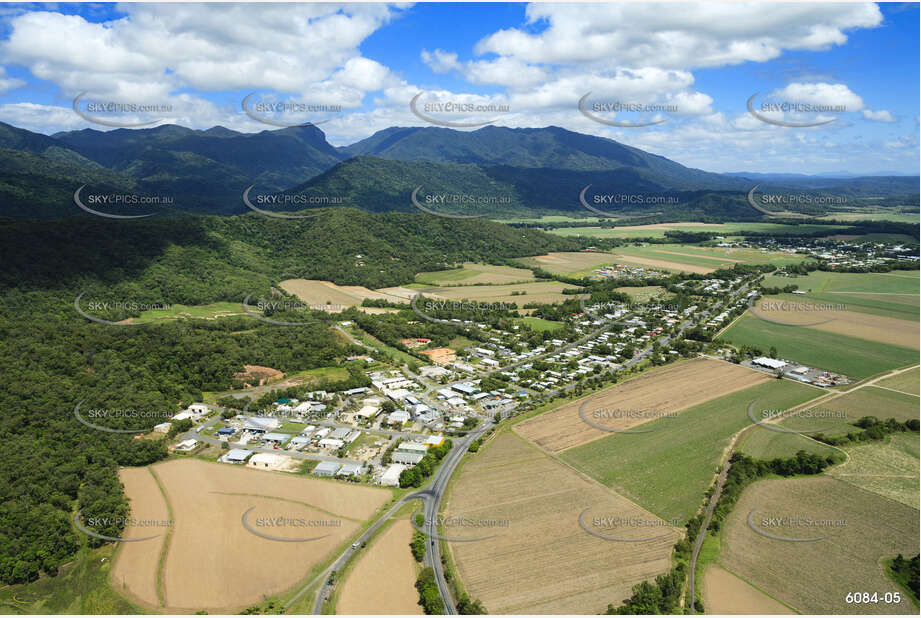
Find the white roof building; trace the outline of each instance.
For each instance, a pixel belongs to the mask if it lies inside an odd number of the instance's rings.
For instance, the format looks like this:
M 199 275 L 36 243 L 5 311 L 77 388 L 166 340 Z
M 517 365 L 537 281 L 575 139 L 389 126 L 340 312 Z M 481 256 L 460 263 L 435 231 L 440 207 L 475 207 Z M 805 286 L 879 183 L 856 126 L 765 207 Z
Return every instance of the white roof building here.
M 178 443 L 174 448 L 174 450 L 187 451 L 192 450 L 198 443 L 198 441 L 194 439 L 187 439 Z
M 380 480 L 380 484 L 384 486 L 399 486 L 399 477 L 403 470 L 405 470 L 407 466 L 399 464 L 391 464 L 383 473 Z
M 356 412 L 356 416 L 363 418 L 375 418 L 380 412 L 380 408 L 376 406 L 366 405 Z
M 759 357 L 752 360 L 752 363 L 761 366 L 767 367 L 773 369 L 781 369 L 788 364 L 784 361 L 783 361 L 766 357 Z
M 404 423 L 410 420 L 410 415 L 407 411 L 403 410 L 398 410 L 389 414 L 388 418 L 388 422 L 391 424 Z

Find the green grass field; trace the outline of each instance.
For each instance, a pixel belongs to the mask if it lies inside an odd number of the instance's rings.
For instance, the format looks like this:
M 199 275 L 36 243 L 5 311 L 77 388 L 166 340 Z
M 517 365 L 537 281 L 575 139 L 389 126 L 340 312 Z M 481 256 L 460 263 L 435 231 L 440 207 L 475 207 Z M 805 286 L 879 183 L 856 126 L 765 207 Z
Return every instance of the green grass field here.
M 856 212 L 830 212 L 825 218 L 832 220 L 846 221 L 883 220 L 898 222 L 919 223 L 919 213 L 910 214 L 902 213 L 896 208 L 873 208 Z
M 138 319 L 133 320 L 134 323 L 148 323 L 161 321 L 187 318 L 200 319 L 214 319 L 236 315 L 246 315 L 241 303 L 223 302 L 219 302 L 205 305 L 191 306 L 175 304 L 168 309 L 155 309 L 143 311 Z
M 779 432 L 763 428 L 759 428 L 749 432 L 743 439 L 738 448 L 740 452 L 757 459 L 788 458 L 793 456 L 800 450 L 827 457 L 837 451 L 834 448 L 800 434 Z
M 910 349 L 856 338 L 809 328 L 774 324 L 746 314 L 721 335 L 720 339 L 736 345 L 751 345 L 766 352 L 773 346 L 777 348 L 778 357 L 815 367 L 844 374 L 857 381 L 896 368 L 907 366 L 918 362 L 918 351 Z
M 9 614 L 142 614 L 140 609 L 118 595 L 108 581 L 116 545 L 108 544 L 94 550 L 83 547 L 72 562 L 63 567 L 56 577 L 44 576 L 32 583 L 0 587 L 0 613 Z
M 552 233 L 563 236 L 580 236 L 604 238 L 623 238 L 664 237 L 667 230 L 699 232 L 713 232 L 726 236 L 736 236 L 743 232 L 789 232 L 798 231 L 804 233 L 809 233 L 815 231 L 836 229 L 841 226 L 806 224 L 797 226 L 773 223 L 751 222 L 728 222 L 720 224 L 695 224 L 691 225 L 681 223 L 657 224 L 655 229 L 639 226 L 625 226 L 613 228 L 604 228 L 591 226 L 568 228 L 561 228 L 548 230 Z
M 764 287 L 783 287 L 794 283 L 801 290 L 809 292 L 836 293 L 897 294 L 917 297 L 921 291 L 918 269 L 913 271 L 893 271 L 889 273 L 842 273 L 814 271 L 804 276 L 789 277 L 773 275 L 766 277 L 763 283 Z
M 564 325 L 560 322 L 553 321 L 532 317 L 526 317 L 524 318 L 516 319 L 515 322 L 529 326 L 533 330 L 539 332 L 550 331 L 554 331 L 564 327 Z
M 562 223 L 577 222 L 596 223 L 602 219 L 598 217 L 574 217 L 559 215 L 547 215 L 536 218 L 525 218 L 497 219 L 493 220 L 502 223 Z
M 327 380 L 346 380 L 350 375 L 347 369 L 343 367 L 322 367 L 298 372 L 294 372 L 285 376 L 288 378 L 312 378 L 316 380 L 326 379 Z
M 822 394 L 818 389 L 785 380 L 773 380 L 688 409 L 673 418 L 661 418 L 642 426 L 653 431 L 640 434 L 614 434 L 563 452 L 561 458 L 578 469 L 620 492 L 662 518 L 685 521 L 693 515 L 703 500 L 705 491 L 712 483 L 722 453 L 733 434 L 751 423 L 747 413 L 747 405 L 754 400 L 770 408 L 789 408 Z
M 532 281 L 536 278 L 530 270 L 503 266 L 499 266 L 468 262 L 464 264 L 462 268 L 449 270 L 419 273 L 415 279 L 415 283 L 446 286 L 461 284 L 505 284 Z
M 871 386 L 867 386 L 808 409 L 811 415 L 792 415 L 780 422 L 779 427 L 792 430 L 820 432 L 830 436 L 841 435 L 859 429 L 852 424 L 864 416 L 874 415 L 884 420 L 891 418 L 901 421 L 919 417 L 919 398 Z M 781 432 L 760 428 L 749 432 L 740 445 L 740 451 L 757 458 L 790 457 L 800 449 L 821 455 L 827 455 L 839 450 L 799 434 Z M 754 411 L 757 418 L 764 406 L 759 402 Z
M 884 441 L 845 447 L 849 457 L 849 461 L 831 471 L 832 476 L 866 490 L 892 499 L 917 509 L 919 508 L 919 492 L 918 479 L 920 470 L 919 463 L 919 442 L 917 433 L 892 434 Z
M 862 313 L 897 319 L 917 322 L 919 318 L 919 296 L 913 295 L 868 295 L 837 293 L 812 292 L 801 295 L 779 295 L 785 300 L 799 302 L 811 302 L 819 304 L 845 305 L 847 311 Z
M 680 255 L 679 253 L 690 253 L 684 250 L 690 248 L 679 245 L 653 245 L 641 247 L 631 247 L 619 248 L 614 251 L 617 256 L 636 257 L 647 259 L 653 259 L 716 269 L 725 264 L 731 264 L 728 257 L 700 255 Z
M 919 375 L 919 367 L 895 376 L 879 381 L 877 385 L 883 387 L 892 389 L 911 394 L 917 395 L 921 394 L 919 387 L 919 379 L 921 379 L 921 375 Z

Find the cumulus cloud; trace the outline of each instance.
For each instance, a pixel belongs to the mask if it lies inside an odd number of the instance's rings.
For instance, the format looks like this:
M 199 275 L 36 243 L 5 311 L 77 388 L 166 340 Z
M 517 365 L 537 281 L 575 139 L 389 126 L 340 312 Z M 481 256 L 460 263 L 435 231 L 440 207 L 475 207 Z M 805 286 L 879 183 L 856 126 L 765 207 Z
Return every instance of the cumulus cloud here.
M 896 122 L 897 118 L 890 112 L 886 110 L 874 110 L 866 109 L 862 111 L 864 118 L 874 121 L 890 123 Z
M 750 61 L 762 62 L 777 57 L 785 50 L 822 50 L 847 42 L 846 29 L 875 27 L 882 22 L 882 14 L 875 4 L 788 3 L 771 5 L 769 11 L 760 3 L 735 3 L 665 4 L 632 2 L 616 4 L 529 4 L 526 18 L 531 27 L 547 26 L 537 33 L 518 28 L 503 29 L 484 38 L 475 47 L 475 53 L 514 57 L 525 62 L 562 64 L 616 62 L 619 66 L 632 67 L 652 66 L 681 69 L 730 65 Z
M 20 87 L 26 84 L 25 80 L 6 76 L 6 71 L 4 67 L 0 66 L 0 94 L 4 94 L 9 91 Z
M 864 107 L 864 103 L 860 96 L 853 92 L 844 84 L 816 83 L 792 83 L 770 94 L 774 100 L 781 100 L 792 103 L 804 103 L 816 106 L 843 107 L 844 111 L 861 111 Z
M 35 76 L 56 83 L 71 95 L 87 90 L 105 96 L 162 97 L 179 88 L 209 90 L 268 89 L 284 92 L 306 92 L 340 70 L 342 83 L 366 91 L 382 83 L 384 67 L 361 57 L 358 47 L 364 39 L 390 20 L 395 9 L 381 4 L 331 5 L 260 5 L 258 11 L 241 4 L 132 4 L 121 7 L 128 15 L 105 23 L 89 22 L 78 16 L 38 10 L 9 19 L 10 35 L 0 48 L 6 62 L 25 65 Z M 367 88 L 358 78 L 368 77 Z
M 431 68 L 435 73 L 446 73 L 455 70 L 460 69 L 461 65 L 458 61 L 458 54 L 446 52 L 440 49 L 437 49 L 431 52 L 427 50 L 422 50 L 421 54 L 421 58 L 425 64 Z

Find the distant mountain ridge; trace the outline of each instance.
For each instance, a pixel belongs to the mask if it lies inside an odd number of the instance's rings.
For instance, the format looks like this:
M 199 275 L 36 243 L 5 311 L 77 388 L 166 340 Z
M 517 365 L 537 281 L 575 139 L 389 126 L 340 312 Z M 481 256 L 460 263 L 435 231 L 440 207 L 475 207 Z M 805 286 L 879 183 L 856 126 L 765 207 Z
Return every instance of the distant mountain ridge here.
M 918 194 L 916 177 L 858 178 L 835 179 L 761 174 L 719 174 L 692 168 L 607 138 L 577 133 L 559 127 L 531 128 L 484 127 L 471 132 L 435 127 L 390 127 L 348 146 L 335 148 L 316 125 L 243 133 L 219 126 L 199 131 L 176 125 L 137 129 L 67 131 L 48 136 L 0 123 L 0 171 L 0 215 L 45 219 L 84 214 L 73 202 L 74 191 L 83 184 L 96 193 L 127 191 L 146 196 L 170 196 L 173 200 L 168 214 L 236 214 L 248 212 L 241 195 L 251 185 L 257 193 L 335 197 L 339 204 L 374 212 L 415 211 L 409 195 L 453 194 L 484 201 L 452 212 L 493 216 L 586 213 L 579 194 L 590 184 L 587 197 L 599 194 L 667 198 L 676 201 L 665 204 L 634 203 L 613 208 L 613 214 L 639 216 L 663 212 L 668 216 L 702 216 L 756 220 L 763 215 L 746 203 L 745 194 L 756 182 L 764 185 L 761 191 L 803 188 L 849 191 L 856 196 L 878 196 L 910 199 Z M 150 211 L 130 208 L 120 211 L 131 214 Z M 287 209 L 305 209 L 302 201 Z M 326 205 L 321 199 L 310 204 Z

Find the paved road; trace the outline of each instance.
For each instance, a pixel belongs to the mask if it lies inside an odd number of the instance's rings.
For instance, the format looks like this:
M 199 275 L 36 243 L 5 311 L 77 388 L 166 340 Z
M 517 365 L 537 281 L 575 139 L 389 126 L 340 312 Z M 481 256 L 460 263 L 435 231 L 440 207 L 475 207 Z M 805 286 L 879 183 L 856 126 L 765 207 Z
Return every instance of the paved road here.
M 329 583 L 329 575 L 333 570 L 340 572 L 354 553 L 360 550 L 361 544 L 369 540 L 374 533 L 408 501 L 419 499 L 423 501 L 426 520 L 430 523 L 429 536 L 429 545 L 426 550 L 425 565 L 433 567 L 440 592 L 445 602 L 445 613 L 455 614 L 456 612 L 444 575 L 441 561 L 440 546 L 433 534 L 437 534 L 435 527 L 442 497 L 450 478 L 471 442 L 479 437 L 492 426 L 489 422 L 469 435 L 459 439 L 454 439 L 454 447 L 443 459 L 427 487 L 421 491 L 406 495 L 389 509 L 379 518 L 354 542 L 358 547 L 351 545 L 322 573 L 308 583 L 293 597 L 285 604 L 285 608 L 290 607 L 311 587 L 319 581 L 324 580 L 314 601 L 313 614 L 320 614 L 324 603 L 337 582 Z
M 456 440 L 455 446 L 442 462 L 427 490 L 430 495 L 429 499 L 425 500 L 427 525 L 428 543 L 426 554 L 426 564 L 433 568 L 440 593 L 444 602 L 446 614 L 456 614 L 455 602 L 445 579 L 441 556 L 441 547 L 437 538 L 438 534 L 437 527 L 438 515 L 443 497 L 451 477 L 470 444 L 481 436 L 494 425 L 490 422 L 485 422 L 471 433 L 463 438 Z

